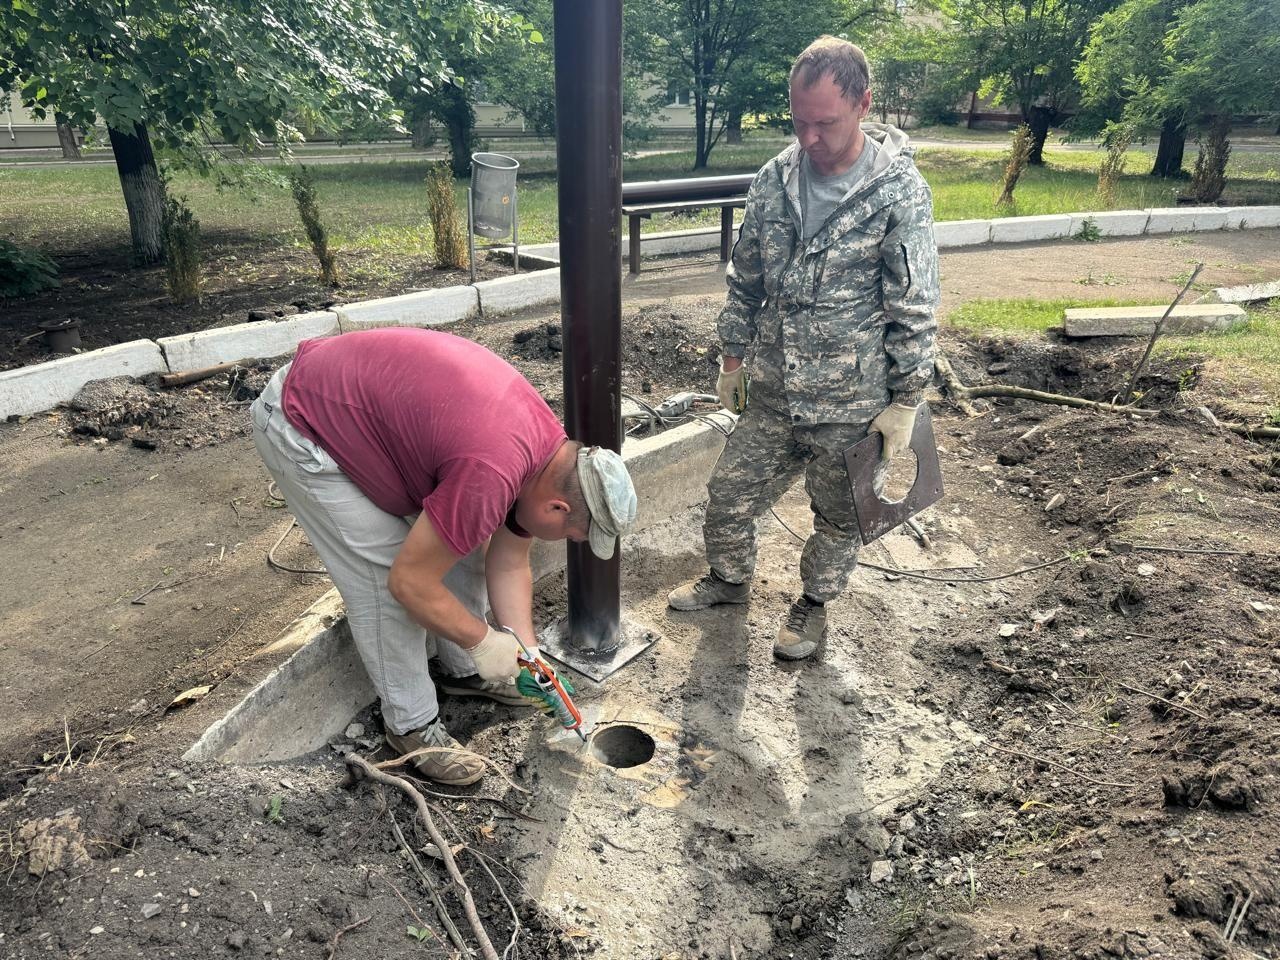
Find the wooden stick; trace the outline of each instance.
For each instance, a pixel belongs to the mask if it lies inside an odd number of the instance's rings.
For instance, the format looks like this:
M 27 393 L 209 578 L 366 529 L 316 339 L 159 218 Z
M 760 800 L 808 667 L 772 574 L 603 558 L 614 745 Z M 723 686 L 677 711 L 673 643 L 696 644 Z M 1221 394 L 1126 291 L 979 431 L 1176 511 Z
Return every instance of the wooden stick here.
M 1130 783 L 1120 783 L 1100 780 L 1079 772 L 1070 767 L 1058 762 L 1010 748 L 1003 747 L 994 743 L 988 742 L 987 745 L 999 751 L 1021 757 L 1042 764 L 1060 769 L 1088 782 L 1101 786 L 1128 789 L 1136 788 L 1140 784 Z
M 414 786 L 405 779 L 385 773 L 357 754 L 348 754 L 344 762 L 354 773 L 358 771 L 376 782 L 398 789 L 412 800 L 429 834 L 439 850 L 450 876 L 461 892 L 464 912 L 486 960 L 500 960 L 479 916 L 472 893 L 459 868 L 447 841 L 436 826 L 425 798 Z
M 1198 262 L 1195 267 L 1185 285 L 1156 323 L 1143 355 L 1135 369 L 1122 396 L 1122 404 L 1128 404 L 1141 374 L 1148 360 L 1154 346 L 1163 329 L 1165 323 L 1172 312 L 1188 291 L 1203 268 L 1203 262 Z
M 456 926 L 449 915 L 437 888 L 423 867 L 417 853 L 408 843 L 393 813 L 389 811 L 393 832 L 412 862 L 420 882 L 427 890 L 436 909 L 437 915 L 456 948 L 465 954 L 470 952 Z
M 961 411 L 970 417 L 976 417 L 980 415 L 979 411 L 969 402 L 968 388 L 959 379 L 947 356 L 943 352 L 938 352 L 934 360 L 935 367 L 951 394 L 952 401 Z
M 187 385 L 201 381 L 231 370 L 235 368 L 253 365 L 259 362 L 256 358 L 245 358 L 240 360 L 189 371 L 165 374 L 159 377 L 159 386 L 169 388 Z
M 327 960 L 331 960 L 335 957 L 339 941 L 344 934 L 359 927 L 368 922 L 373 916 L 358 919 L 352 923 L 335 932 L 328 949 L 328 956 Z
M 1111 680 L 1111 682 L 1128 691 L 1149 697 L 1170 707 L 1187 713 L 1201 719 L 1208 721 L 1213 718 L 1202 712 L 1167 699 L 1151 692 L 1125 683 L 1117 680 Z

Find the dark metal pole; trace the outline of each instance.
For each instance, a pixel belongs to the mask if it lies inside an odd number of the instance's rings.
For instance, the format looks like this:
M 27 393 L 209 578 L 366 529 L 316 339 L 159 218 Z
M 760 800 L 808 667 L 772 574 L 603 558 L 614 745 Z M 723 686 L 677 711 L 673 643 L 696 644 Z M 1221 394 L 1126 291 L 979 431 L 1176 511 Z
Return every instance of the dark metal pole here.
M 567 435 L 584 443 L 621 451 L 622 427 L 620 412 L 621 318 L 620 225 L 621 211 L 621 98 L 622 0 L 555 0 L 554 13 L 562 323 L 563 327 L 565 415 Z M 620 620 L 620 564 L 617 552 L 609 562 L 597 559 L 586 544 L 568 543 L 568 645 L 584 651 L 605 652 L 618 645 Z

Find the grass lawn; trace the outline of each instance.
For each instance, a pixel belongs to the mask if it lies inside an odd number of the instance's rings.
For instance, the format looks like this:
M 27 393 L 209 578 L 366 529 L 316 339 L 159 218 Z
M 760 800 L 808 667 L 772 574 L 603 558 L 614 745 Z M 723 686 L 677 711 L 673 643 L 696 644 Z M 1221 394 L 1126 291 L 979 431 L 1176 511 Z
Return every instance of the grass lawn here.
M 113 165 L 10 169 L 0 164 L 0 234 L 46 249 L 54 256 L 128 245 L 127 221 Z M 338 248 L 420 255 L 430 251 L 423 184 L 429 160 L 379 159 L 372 156 L 363 162 L 314 165 L 322 213 Z M 1026 171 L 1011 208 L 996 210 L 993 202 L 1003 163 L 1000 153 L 933 147 L 918 151 L 918 164 L 933 188 L 936 220 L 1093 210 L 1098 152 L 1048 149 L 1046 166 Z M 188 197 L 210 243 L 226 248 L 245 241 L 302 246 L 305 241 L 288 191 L 270 184 L 220 190 L 212 181 L 181 172 L 173 177 L 172 192 Z M 556 186 L 551 158 L 530 158 L 523 166 L 520 187 L 521 240 L 529 244 L 553 240 L 557 233 Z M 1238 152 L 1231 157 L 1227 203 L 1280 203 L 1280 147 L 1272 151 Z M 777 152 L 783 140 L 771 137 L 716 147 L 708 174 L 751 173 Z M 1123 177 L 1119 187 L 1120 207 L 1171 206 L 1182 184 L 1156 180 L 1137 173 Z M 624 162 L 624 176 L 629 181 L 691 176 L 692 151 L 637 157 Z M 656 216 L 646 225 L 649 232 L 718 224 L 718 210 L 694 216 Z M 1148 169 L 1149 157 L 1136 150 L 1129 166 L 1136 171 Z M 458 185 L 459 208 L 465 211 L 464 183 Z
M 1233 372 L 1246 375 L 1257 383 L 1266 385 L 1275 408 L 1270 417 L 1280 425 L 1280 299 L 1245 307 L 1249 318 L 1243 325 L 1226 332 L 1164 337 L 1157 341 L 1154 353 L 1175 360 L 1184 357 L 1209 357 L 1221 361 L 1220 368 L 1228 376 Z M 1017 336 L 1040 336 L 1049 328 L 1061 325 L 1065 307 L 1133 306 L 1134 300 L 1014 299 L 972 300 L 952 310 L 946 322 L 967 332 L 1011 334 Z

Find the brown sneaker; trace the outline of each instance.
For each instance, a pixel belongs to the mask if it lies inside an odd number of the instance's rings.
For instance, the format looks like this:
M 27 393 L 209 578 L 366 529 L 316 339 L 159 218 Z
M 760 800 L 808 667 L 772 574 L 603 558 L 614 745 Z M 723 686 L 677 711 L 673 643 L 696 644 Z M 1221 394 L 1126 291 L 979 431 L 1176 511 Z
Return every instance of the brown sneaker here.
M 677 610 L 688 611 L 704 609 L 715 605 L 728 603 L 739 604 L 748 602 L 750 595 L 750 583 L 732 583 L 723 579 L 713 571 L 695 580 L 681 586 L 670 592 L 668 598 L 670 607 Z
M 799 660 L 811 657 L 817 649 L 825 632 L 826 624 L 826 606 L 812 603 L 808 598 L 802 595 L 791 607 L 786 620 L 780 628 L 774 647 L 774 655 L 780 659 L 789 660 Z
M 448 734 L 440 720 L 436 719 L 421 729 L 402 735 L 387 731 L 386 738 L 390 746 L 402 756 L 427 748 L 427 752 L 413 758 L 412 762 L 419 773 L 431 780 L 445 785 L 462 786 L 473 784 L 483 777 L 486 765 L 479 757 L 464 750 L 458 742 Z
M 504 682 L 483 680 L 477 673 L 462 677 L 454 677 L 443 675 L 437 677 L 437 684 L 440 690 L 450 695 L 464 697 L 480 697 L 489 699 L 501 704 L 511 706 L 533 706 L 532 702 L 519 693 L 513 681 Z

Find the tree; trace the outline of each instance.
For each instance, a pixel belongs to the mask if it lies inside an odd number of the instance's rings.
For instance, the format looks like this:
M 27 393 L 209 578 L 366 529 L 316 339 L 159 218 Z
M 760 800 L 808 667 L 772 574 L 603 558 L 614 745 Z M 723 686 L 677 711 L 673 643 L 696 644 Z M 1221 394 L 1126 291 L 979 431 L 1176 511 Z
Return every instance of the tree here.
M 1158 126 L 1159 136 L 1156 158 L 1151 172 L 1153 176 L 1172 177 L 1181 176 L 1187 127 L 1180 111 L 1140 119 L 1129 105 L 1139 86 L 1163 82 L 1169 69 L 1167 59 L 1151 53 L 1162 50 L 1165 37 L 1179 10 L 1188 0 L 1125 0 L 1116 9 L 1106 12 L 1091 26 L 1089 39 L 1075 71 L 1082 91 L 1082 111 L 1073 121 L 1073 131 L 1083 134 L 1101 134 L 1109 123 L 1122 122 L 1129 126 L 1149 129 Z
M 1076 95 L 1074 64 L 1086 42 L 1090 23 L 1116 0 L 947 0 L 942 9 L 954 20 L 980 81 L 979 94 L 993 97 L 996 102 L 1016 104 L 1023 121 L 1032 129 L 1030 164 L 1043 164 L 1043 148 L 1050 126 L 1059 120 Z
M 390 0 L 159 0 L 10 0 L 0 4 L 0 89 L 16 85 L 23 101 L 37 118 L 56 110 L 77 126 L 91 126 L 99 119 L 107 126 L 128 212 L 135 260 L 150 264 L 164 257 L 161 224 L 165 194 L 152 143 L 157 142 L 177 161 L 207 172 L 218 160 L 214 140 L 247 150 L 301 139 L 298 123 L 377 117 L 398 120 L 386 83 L 412 70 L 414 82 L 425 89 L 453 76 L 444 46 L 423 42 L 433 29 L 450 38 L 455 18 L 469 24 L 471 7 L 482 8 L 482 0 L 458 0 L 440 15 L 424 0 L 401 4 Z M 418 42 L 412 48 L 404 41 L 411 28 Z

